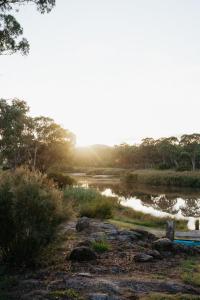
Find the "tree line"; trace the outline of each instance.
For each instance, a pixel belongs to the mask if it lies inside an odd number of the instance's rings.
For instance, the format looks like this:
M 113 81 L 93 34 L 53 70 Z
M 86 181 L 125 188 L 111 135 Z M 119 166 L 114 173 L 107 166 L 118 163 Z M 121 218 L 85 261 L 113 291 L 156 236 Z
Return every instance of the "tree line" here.
M 139 169 L 149 169 L 147 168 L 163 169 L 190 170 L 194 171 L 200 168 L 200 134 L 196 133 L 192 134 L 185 134 L 178 138 L 173 136 L 171 137 L 166 137 L 158 139 L 148 138 L 143 139 L 140 144 L 135 145 L 123 144 L 112 147 L 97 145 L 87 148 L 80 148 L 76 150 L 75 157 L 76 164 L 83 166 L 106 167 L 115 167 Z
M 4 99 L 0 99 L 0 153 L 1 165 L 5 168 L 9 168 L 14 169 L 19 166 L 24 165 L 45 172 L 50 168 L 54 168 L 66 170 L 74 166 L 89 167 L 113 167 L 137 169 L 146 169 L 150 168 L 161 169 L 192 170 L 200 169 L 200 134 L 196 133 L 192 134 L 183 134 L 180 138 L 174 137 L 167 137 L 158 139 L 148 138 L 143 139 L 141 143 L 136 145 L 122 144 L 111 147 L 103 145 L 96 145 L 89 147 L 79 148 L 75 148 L 75 135 L 68 130 L 63 128 L 52 119 L 44 116 L 32 117 L 29 114 L 29 108 L 26 102 L 16 99 L 8 101 Z

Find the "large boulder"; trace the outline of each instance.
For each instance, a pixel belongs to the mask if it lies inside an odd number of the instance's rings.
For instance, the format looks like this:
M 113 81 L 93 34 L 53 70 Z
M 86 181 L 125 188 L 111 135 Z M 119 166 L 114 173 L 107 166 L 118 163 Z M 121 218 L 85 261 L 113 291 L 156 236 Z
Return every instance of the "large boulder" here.
M 153 256 L 143 253 L 139 253 L 141 254 L 136 254 L 134 257 L 134 261 L 137 262 L 148 262 L 153 260 Z
M 166 238 L 163 238 L 159 239 L 153 242 L 153 248 L 159 251 L 171 251 L 173 247 L 173 243 L 170 239 Z
M 84 246 L 79 246 L 81 247 L 77 247 L 73 249 L 70 255 L 69 259 L 73 261 L 77 261 L 81 262 L 82 261 L 86 261 L 95 260 L 97 257 L 94 251 L 88 247 Z
M 81 217 L 77 222 L 76 226 L 76 230 L 79 232 L 83 231 L 84 230 L 89 229 L 90 225 L 90 219 L 87 217 Z

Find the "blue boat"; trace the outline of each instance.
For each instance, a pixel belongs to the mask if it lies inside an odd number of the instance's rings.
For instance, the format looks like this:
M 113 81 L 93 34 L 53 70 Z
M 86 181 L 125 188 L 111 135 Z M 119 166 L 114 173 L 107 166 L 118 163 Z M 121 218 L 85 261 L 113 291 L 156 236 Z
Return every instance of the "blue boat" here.
M 182 244 L 188 246 L 194 246 L 192 247 L 196 246 L 199 246 L 200 248 L 200 241 L 185 240 L 175 239 L 177 240 L 172 241 L 176 244 Z

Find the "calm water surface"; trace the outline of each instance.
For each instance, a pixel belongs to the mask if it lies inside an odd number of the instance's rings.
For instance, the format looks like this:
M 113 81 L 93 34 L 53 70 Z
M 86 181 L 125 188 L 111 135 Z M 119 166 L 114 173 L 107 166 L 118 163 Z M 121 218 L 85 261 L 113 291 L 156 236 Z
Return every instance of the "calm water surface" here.
M 194 229 L 195 220 L 200 218 L 200 190 L 176 188 L 157 187 L 141 186 L 130 186 L 122 184 L 118 179 L 114 177 L 104 176 L 99 176 L 89 177 L 82 174 L 77 174 L 76 179 L 81 185 L 85 187 L 91 187 L 96 189 L 104 195 L 118 197 L 122 205 L 130 207 L 136 210 L 156 216 L 163 217 L 172 216 L 177 219 L 184 219 L 188 220 L 188 229 Z

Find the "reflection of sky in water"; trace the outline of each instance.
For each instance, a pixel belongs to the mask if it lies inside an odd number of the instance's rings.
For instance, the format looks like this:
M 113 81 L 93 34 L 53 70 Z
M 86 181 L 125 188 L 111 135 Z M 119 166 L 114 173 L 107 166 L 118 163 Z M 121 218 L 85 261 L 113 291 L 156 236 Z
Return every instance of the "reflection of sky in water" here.
M 102 193 L 103 195 L 108 196 L 117 197 L 120 199 L 120 203 L 124 206 L 130 207 L 134 209 L 135 210 L 139 211 L 155 216 L 162 217 L 166 217 L 168 216 L 173 217 L 177 219 L 184 219 L 188 220 L 188 228 L 192 230 L 194 227 L 195 219 L 197 218 L 191 217 L 186 217 L 182 215 L 182 212 L 180 208 L 186 207 L 185 200 L 181 198 L 176 198 L 177 202 L 176 203 L 173 207 L 173 209 L 178 211 L 177 213 L 173 214 L 168 213 L 155 208 L 150 205 L 144 205 L 144 203 L 139 199 L 135 197 L 126 198 L 113 193 L 111 189 L 107 187 Z M 155 203 L 159 203 L 159 199 L 163 196 L 165 196 L 166 195 L 161 195 L 157 197 L 154 197 L 153 199 Z

